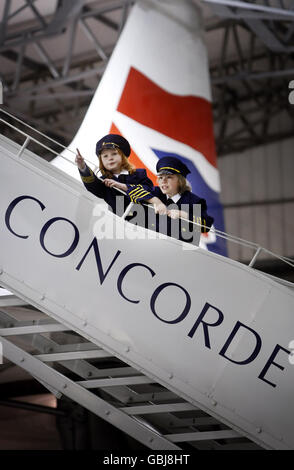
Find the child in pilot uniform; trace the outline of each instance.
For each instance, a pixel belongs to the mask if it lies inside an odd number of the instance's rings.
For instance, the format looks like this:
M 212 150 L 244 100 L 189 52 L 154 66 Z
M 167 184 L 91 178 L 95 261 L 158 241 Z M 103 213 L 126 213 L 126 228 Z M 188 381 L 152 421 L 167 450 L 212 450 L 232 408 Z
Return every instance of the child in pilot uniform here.
M 153 204 L 156 213 L 166 213 L 166 208 L 158 198 L 153 196 L 151 192 L 153 187 L 153 183 L 148 177 L 145 169 L 136 169 L 129 163 L 128 158 L 131 152 L 129 142 L 122 136 L 115 134 L 108 134 L 98 141 L 96 145 L 96 151 L 99 161 L 99 168 L 102 174 L 101 179 L 98 179 L 91 169 L 87 166 L 83 158 L 78 149 L 77 150 L 76 161 L 82 181 L 87 190 L 99 198 L 102 198 L 111 208 L 113 212 L 121 216 L 130 202 L 139 203 L 144 201 Z M 117 204 L 117 197 L 123 197 L 123 205 Z M 117 188 L 125 192 L 125 197 L 114 189 Z
M 186 219 L 201 225 L 201 232 L 205 233 L 209 232 L 214 219 L 207 214 L 207 205 L 205 199 L 201 198 L 195 194 L 191 192 L 191 187 L 185 177 L 191 172 L 182 161 L 175 157 L 169 156 L 165 156 L 158 160 L 156 167 L 158 178 L 158 185 L 153 189 L 152 194 L 161 200 L 163 204 L 167 207 L 167 214 L 170 218 L 175 219 L 179 218 Z M 201 206 L 201 217 L 195 218 L 193 207 L 196 204 Z

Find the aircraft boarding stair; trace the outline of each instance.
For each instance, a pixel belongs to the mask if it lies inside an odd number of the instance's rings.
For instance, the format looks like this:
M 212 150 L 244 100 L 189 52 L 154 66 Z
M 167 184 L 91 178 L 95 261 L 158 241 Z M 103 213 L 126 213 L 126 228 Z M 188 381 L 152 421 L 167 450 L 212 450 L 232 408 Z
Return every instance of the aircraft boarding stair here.
M 24 321 L 17 321 L 14 316 L 5 311 L 0 300 L 1 341 L 7 358 L 27 371 L 59 399 L 63 395 L 67 396 L 92 412 L 111 423 L 149 448 L 157 450 L 234 449 L 254 449 L 259 447 L 240 434 L 209 415 L 160 384 L 124 362 L 119 360 L 112 354 L 80 336 L 75 335 L 65 326 L 45 316 L 42 320 Z M 26 307 L 25 314 L 29 313 Z
M 151 449 L 164 450 L 223 449 L 294 449 L 293 399 L 294 371 L 287 348 L 294 335 L 294 296 L 291 284 L 271 277 L 229 259 L 196 247 L 184 249 L 186 244 L 157 234 L 143 240 L 132 236 L 131 225 L 110 213 L 100 214 L 96 198 L 85 190 L 80 183 L 25 148 L 32 139 L 26 134 L 23 147 L 0 135 L 1 173 L 0 186 L 0 285 L 15 294 L 0 297 L 0 340 L 5 359 L 22 368 L 43 384 L 58 397 L 65 395 Z M 11 314 L 10 306 L 32 305 L 32 320 L 24 320 Z M 126 235 L 110 237 L 105 229 L 115 223 Z M 140 228 L 141 239 L 148 231 Z

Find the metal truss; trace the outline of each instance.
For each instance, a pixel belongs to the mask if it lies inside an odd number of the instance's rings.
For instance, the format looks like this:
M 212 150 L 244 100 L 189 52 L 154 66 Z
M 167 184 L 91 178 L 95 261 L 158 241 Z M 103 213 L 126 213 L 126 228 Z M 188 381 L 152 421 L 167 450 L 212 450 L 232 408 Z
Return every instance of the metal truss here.
M 14 73 L 0 73 L 4 91 L 4 104 L 11 109 L 18 110 L 18 115 L 33 124 L 38 124 L 38 128 L 59 139 L 63 143 L 69 143 L 80 123 L 83 115 L 89 104 L 119 35 L 125 23 L 130 6 L 135 2 L 131 0 L 111 0 L 87 3 L 83 0 L 58 0 L 56 10 L 48 17 L 44 17 L 37 8 L 38 0 L 25 0 L 25 4 L 16 11 L 11 11 L 12 5 L 11 0 L 5 0 L 5 4 L 2 21 L 0 25 L 0 57 L 15 63 Z M 103 48 L 89 24 L 89 20 L 94 20 L 101 25 L 115 31 L 115 42 Z M 46 41 L 51 38 L 59 38 L 67 42 L 65 57 L 61 60 L 55 61 L 51 58 L 46 46 Z M 15 32 L 9 23 L 26 8 L 32 10 L 35 16 L 34 20 L 24 24 Z M 86 54 L 73 54 L 77 35 L 80 29 L 88 40 L 90 53 Z M 108 18 L 107 14 L 119 10 L 121 17 L 119 23 Z M 27 52 L 32 47 L 41 60 L 32 59 Z
M 242 151 L 254 146 L 268 143 L 293 136 L 294 124 L 294 111 L 289 102 L 289 82 L 294 73 L 294 2 L 292 1 L 292 9 L 286 7 L 283 1 L 275 2 L 275 7 L 271 6 L 270 1 L 266 0 L 258 2 L 223 0 L 204 0 L 221 19 L 222 29 L 222 44 L 220 61 L 210 67 L 213 94 L 214 112 L 214 120 L 216 124 L 216 136 L 217 150 L 219 155 Z M 281 118 L 283 122 L 283 131 L 276 125 Z M 278 2 L 280 8 L 276 8 Z
M 86 2 L 82 0 L 59 0 L 52 15 L 43 16 L 38 9 L 38 0 L 26 0 L 22 7 L 12 12 L 12 0 L 5 0 L 0 31 L 0 57 L 16 64 L 13 73 L 1 72 L 0 77 L 4 86 L 4 104 L 22 119 L 43 131 L 66 146 L 77 130 L 87 109 L 131 8 L 135 0 L 114 0 Z M 205 24 L 206 36 L 213 39 L 215 32 L 222 35 L 220 55 L 217 60 L 210 63 L 216 143 L 218 156 L 241 151 L 251 147 L 283 139 L 293 135 L 294 125 L 294 110 L 288 100 L 290 80 L 294 73 L 294 17 L 293 2 L 262 0 L 254 2 L 231 0 L 203 0 L 220 19 Z M 47 41 L 60 36 L 66 44 L 66 51 L 62 60 L 53 60 L 48 51 Z M 105 27 L 114 33 L 113 43 L 106 46 L 101 44 L 93 27 L 93 20 L 97 27 Z M 34 13 L 34 20 L 15 28 L 9 23 L 26 8 Z M 89 42 L 89 52 L 85 54 L 75 54 L 76 35 L 82 32 Z M 32 58 L 29 53 L 32 48 L 40 59 Z M 114 12 L 119 20 L 115 21 L 108 16 Z M 283 129 L 279 130 L 276 123 L 283 120 Z
M 20 306 L 15 309 L 2 304 L 0 298 L 0 339 L 6 360 L 0 367 L 0 373 L 15 365 L 26 371 L 59 399 L 63 396 L 67 397 L 135 439 L 147 448 L 161 450 L 181 450 L 192 451 L 198 449 L 228 450 L 235 449 L 259 449 L 257 445 L 240 434 L 198 408 L 184 400 L 158 383 L 68 328 L 38 311 L 32 311 L 32 319 L 29 320 L 30 307 L 22 312 Z M 14 402 L 8 401 L 8 406 L 14 406 Z

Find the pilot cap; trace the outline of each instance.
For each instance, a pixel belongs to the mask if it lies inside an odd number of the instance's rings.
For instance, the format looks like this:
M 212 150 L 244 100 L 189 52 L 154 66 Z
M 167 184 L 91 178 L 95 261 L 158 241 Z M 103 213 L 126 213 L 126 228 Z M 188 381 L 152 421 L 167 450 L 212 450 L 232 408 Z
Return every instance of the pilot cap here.
M 116 134 L 108 134 L 99 140 L 96 145 L 96 153 L 99 157 L 101 151 L 106 148 L 118 148 L 123 152 L 126 157 L 129 157 L 131 150 L 129 143 L 125 138 L 120 135 Z
M 184 176 L 185 177 L 190 173 L 191 173 L 187 166 L 179 159 L 175 157 L 169 156 L 164 156 L 158 160 L 156 167 L 157 173 L 158 175 L 163 174 L 179 174 Z

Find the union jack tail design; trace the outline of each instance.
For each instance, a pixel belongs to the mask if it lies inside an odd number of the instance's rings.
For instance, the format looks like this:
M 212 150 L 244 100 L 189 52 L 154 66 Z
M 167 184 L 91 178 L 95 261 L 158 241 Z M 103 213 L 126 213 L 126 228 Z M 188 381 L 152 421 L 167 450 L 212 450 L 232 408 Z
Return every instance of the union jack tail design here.
M 214 227 L 224 231 L 223 210 L 219 199 L 220 185 L 216 159 L 208 68 L 206 51 L 202 38 L 200 11 L 189 0 L 161 2 L 141 0 L 134 6 L 81 126 L 70 147 L 74 150 L 77 146 L 86 158 L 96 164 L 95 146 L 98 139 L 103 135 L 110 133 L 122 134 L 129 142 L 132 149 L 130 160 L 137 168 L 146 168 L 149 177 L 156 184 L 155 170 L 158 159 L 167 154 L 181 159 L 189 168 L 191 172 L 187 178 L 191 184 L 193 192 L 206 199 L 209 213 L 214 217 Z M 216 238 L 214 232 L 201 235 L 201 247 L 226 256 L 226 245 L 223 239 Z M 64 161 L 58 157 L 53 164 L 64 166 Z M 68 164 L 67 171 L 79 177 Z

